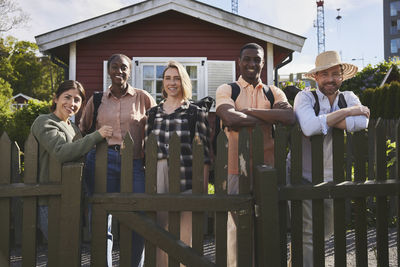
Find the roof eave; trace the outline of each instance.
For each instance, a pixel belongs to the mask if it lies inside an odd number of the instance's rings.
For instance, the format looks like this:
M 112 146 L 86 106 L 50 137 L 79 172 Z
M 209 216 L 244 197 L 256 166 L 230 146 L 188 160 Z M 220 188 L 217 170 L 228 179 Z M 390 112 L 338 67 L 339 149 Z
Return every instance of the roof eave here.
M 37 36 L 35 38 L 41 52 L 63 45 L 70 43 L 119 27 L 171 10 L 175 11 L 209 22 L 234 31 L 295 51 L 300 53 L 305 41 L 305 37 L 284 31 L 225 11 L 199 2 L 188 0 L 156 0 L 143 2 L 97 17 Z

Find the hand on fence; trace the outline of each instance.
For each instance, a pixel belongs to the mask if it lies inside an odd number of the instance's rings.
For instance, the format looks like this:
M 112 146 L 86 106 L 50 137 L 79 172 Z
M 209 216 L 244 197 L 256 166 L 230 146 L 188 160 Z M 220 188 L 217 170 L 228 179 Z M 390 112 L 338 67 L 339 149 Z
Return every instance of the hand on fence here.
M 110 126 L 103 126 L 98 130 L 100 134 L 103 138 L 107 138 L 112 136 L 113 132 L 113 128 Z

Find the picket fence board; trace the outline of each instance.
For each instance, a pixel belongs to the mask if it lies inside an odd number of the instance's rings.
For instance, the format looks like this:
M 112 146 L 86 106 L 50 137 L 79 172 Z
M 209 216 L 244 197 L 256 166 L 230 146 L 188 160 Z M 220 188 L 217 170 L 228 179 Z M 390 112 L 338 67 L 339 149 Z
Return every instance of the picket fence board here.
M 346 266 L 346 223 L 344 219 L 346 214 L 345 207 L 345 199 L 340 199 L 338 198 L 333 200 L 334 210 L 334 236 L 335 266 Z M 345 149 L 344 142 L 344 131 L 337 129 L 333 129 L 332 135 L 333 135 L 332 143 L 333 163 L 333 180 L 336 185 L 345 181 L 344 172 L 344 153 Z
M 155 195 L 157 192 L 157 143 L 155 135 L 152 133 L 148 138 L 146 144 L 145 151 L 146 159 L 145 157 L 146 162 L 145 183 L 145 193 L 151 195 Z M 151 267 L 156 267 L 156 246 L 145 238 L 145 265 Z M 156 220 L 156 213 L 157 212 L 153 211 L 146 212 L 146 216 L 150 219 L 155 222 Z
M 58 252 L 59 248 L 60 228 L 60 218 L 61 204 L 61 200 L 59 196 L 48 196 L 49 202 L 48 210 L 49 208 L 48 219 L 48 230 L 49 234 L 48 239 L 48 266 L 58 266 Z M 62 178 L 62 165 L 53 157 L 51 157 L 49 163 L 49 181 L 55 183 L 61 184 Z
M 10 260 L 10 221 L 11 217 L 10 202 L 10 198 L 0 198 L 0 237 L 0 266 L 9 266 Z M 9 185 L 11 182 L 11 142 L 7 134 L 3 133 L 0 140 L 0 178 L 0 185 Z
M 291 200 L 291 241 L 292 263 L 293 266 L 302 266 L 303 260 L 303 252 L 302 219 L 303 214 L 302 209 L 302 201 L 296 200 Z M 299 125 L 295 125 L 291 130 L 291 164 L 290 181 L 292 185 L 297 185 L 301 184 L 302 172 L 302 133 Z
M 131 193 L 133 189 L 133 181 L 135 178 L 133 175 L 133 149 L 134 145 L 133 141 L 129 132 L 127 132 L 124 138 L 123 143 L 121 147 L 121 178 L 120 183 L 121 193 Z M 132 232 L 129 227 L 121 223 L 119 223 L 120 228 L 119 229 L 120 256 L 120 266 L 131 266 L 132 237 Z
M 37 197 L 26 197 L 23 201 L 23 224 L 22 235 L 23 239 L 22 244 L 22 255 L 23 261 L 22 263 L 23 267 L 34 266 L 36 265 L 36 245 L 37 213 Z M 37 180 L 38 166 L 38 145 L 33 135 L 31 133 L 25 143 L 25 168 L 24 175 L 23 179 L 25 184 L 35 184 L 39 181 Z
M 377 203 L 376 211 L 377 223 L 377 261 L 379 266 L 389 266 L 388 241 L 388 204 L 386 196 L 379 196 L 376 201 Z M 387 180 L 386 171 L 387 170 L 386 163 L 386 139 L 385 126 L 383 120 L 378 119 L 376 127 L 376 146 L 375 150 L 376 154 L 376 181 L 383 181 Z
M 226 196 L 227 194 L 228 161 L 228 141 L 225 133 L 222 130 L 217 137 L 217 152 L 215 160 L 215 196 Z M 215 213 L 215 257 L 217 266 L 227 266 L 227 224 L 226 224 L 228 216 L 226 212 L 221 211 Z

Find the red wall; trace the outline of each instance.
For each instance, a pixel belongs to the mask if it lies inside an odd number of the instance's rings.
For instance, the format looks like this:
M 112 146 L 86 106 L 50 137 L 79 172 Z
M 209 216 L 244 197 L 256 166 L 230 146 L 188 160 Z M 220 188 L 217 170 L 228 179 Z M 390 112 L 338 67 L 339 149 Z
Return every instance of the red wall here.
M 76 74 L 77 80 L 83 83 L 89 97 L 96 90 L 102 90 L 103 84 L 103 60 L 107 60 L 113 53 L 123 53 L 130 57 L 206 57 L 210 60 L 238 60 L 240 48 L 246 43 L 251 42 L 255 42 L 266 48 L 266 42 L 215 25 L 174 11 L 169 11 L 164 13 L 88 38 L 77 42 L 77 67 Z M 264 67 L 262 79 L 265 83 L 266 80 L 266 67 Z

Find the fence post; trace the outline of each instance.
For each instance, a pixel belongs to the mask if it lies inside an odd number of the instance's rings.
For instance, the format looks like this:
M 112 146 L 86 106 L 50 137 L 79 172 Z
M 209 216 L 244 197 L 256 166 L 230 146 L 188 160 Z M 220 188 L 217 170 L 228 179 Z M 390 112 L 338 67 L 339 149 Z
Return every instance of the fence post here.
M 281 244 L 279 236 L 280 231 L 279 218 L 279 209 L 278 184 L 276 170 L 271 167 L 264 165 L 255 167 L 255 191 L 256 213 L 256 233 L 257 259 L 256 257 L 257 266 L 281 266 Z
M 335 266 L 346 266 L 346 239 L 345 208 L 345 199 L 341 198 L 341 199 L 334 198 L 334 248 Z M 333 164 L 333 175 L 334 183 L 337 184 L 344 182 L 344 131 L 336 128 L 334 128 L 332 134 L 333 138 L 332 142 Z
M 0 200 L 0 237 L 0 266 L 9 266 L 10 260 L 10 198 L 4 198 Z M 5 185 L 10 184 L 11 180 L 11 142 L 7 134 L 4 132 L 0 140 L 0 153 L 1 157 L 0 164 L 0 185 Z
M 81 215 L 82 183 L 82 176 L 83 164 L 79 163 L 74 163 L 72 164 L 64 165 L 62 169 L 62 190 L 61 201 L 60 232 L 59 255 L 59 259 L 58 266 L 80 266 L 81 253 L 80 250 L 81 222 Z
M 253 261 L 252 257 L 253 253 L 253 229 L 252 210 L 241 210 L 236 212 L 237 217 L 237 223 L 236 227 L 237 235 L 237 262 L 238 266 L 251 266 Z M 239 194 L 249 194 L 250 192 L 251 179 L 250 168 L 250 137 L 249 132 L 247 128 L 243 128 L 239 133 L 238 150 L 239 183 Z
M 227 194 L 227 187 L 228 165 L 228 141 L 224 131 L 221 131 L 217 137 L 217 153 L 215 161 L 215 195 L 218 196 Z M 228 212 L 216 212 L 215 215 L 215 261 L 217 266 L 227 266 L 227 224 Z
M 156 186 L 157 178 L 157 140 L 153 132 L 148 138 L 146 143 L 145 150 L 146 159 L 145 186 L 145 194 L 156 194 L 157 190 L 157 184 Z M 156 246 L 147 240 L 145 240 L 145 267 L 156 267 Z M 154 221 L 156 221 L 156 212 L 152 211 L 149 211 L 145 214 Z
M 355 233 L 356 255 L 356 260 L 357 266 L 368 266 L 368 257 L 367 248 L 368 244 L 367 237 L 367 230 L 366 207 L 366 202 L 365 197 L 360 197 L 355 199 L 354 200 L 354 204 L 355 212 L 354 210 L 355 222 Z M 365 135 L 365 131 L 361 131 L 354 133 L 353 139 L 354 153 L 354 180 L 357 182 L 364 182 L 366 175 L 365 156 L 367 153 L 367 149 L 366 144 L 367 140 L 364 135 Z
M 275 157 L 275 161 L 274 166 L 276 170 L 278 182 L 278 186 L 285 186 L 287 182 L 286 179 L 286 164 L 287 152 L 289 133 L 290 128 L 282 125 L 277 125 L 275 133 L 275 147 L 274 151 Z M 287 266 L 287 251 L 288 211 L 288 202 L 285 200 L 279 202 L 279 213 L 280 235 L 280 251 L 281 257 L 280 255 L 281 262 L 280 266 Z
M 123 145 L 121 148 L 121 169 L 120 192 L 123 193 L 132 193 L 133 185 L 133 181 L 136 177 L 132 177 L 133 169 L 133 148 L 134 144 L 131 136 L 129 132 L 127 132 L 123 141 Z M 132 232 L 129 227 L 119 222 L 120 229 L 119 233 L 120 251 L 120 266 L 131 266 L 132 252 Z
M 395 131 L 396 149 L 396 154 L 395 156 L 397 160 L 396 165 L 395 175 L 397 180 L 400 180 L 400 118 L 397 122 Z M 399 258 L 400 252 L 400 219 L 399 221 L 400 215 L 400 195 L 398 195 L 397 198 L 397 219 L 398 217 L 397 224 L 397 244 L 398 266 L 400 266 L 400 256 Z
M 37 226 L 37 197 L 24 197 L 23 204 L 23 228 L 22 235 L 23 239 L 22 244 L 22 250 L 23 266 L 35 266 L 36 262 L 36 242 L 37 234 L 36 236 Z M 24 184 L 36 184 L 38 179 L 37 180 L 38 166 L 38 145 L 36 140 L 31 133 L 28 137 L 25 143 L 24 164 L 25 162 L 24 179 Z
M 386 196 L 377 196 L 377 215 L 376 213 L 377 221 L 377 260 L 379 266 L 389 266 L 388 255 L 388 205 Z M 376 143 L 375 141 L 376 149 L 376 181 L 383 181 L 387 180 L 386 173 L 386 143 L 385 126 L 382 120 L 378 119 L 376 126 Z

